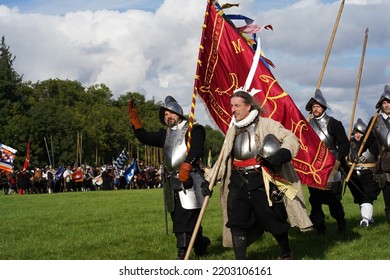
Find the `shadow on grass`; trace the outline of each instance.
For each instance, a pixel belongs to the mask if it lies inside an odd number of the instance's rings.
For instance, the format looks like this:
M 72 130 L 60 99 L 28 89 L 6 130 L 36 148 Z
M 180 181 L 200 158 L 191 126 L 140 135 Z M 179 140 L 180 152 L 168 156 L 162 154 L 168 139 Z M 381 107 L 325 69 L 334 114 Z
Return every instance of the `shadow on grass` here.
M 384 215 L 377 215 L 375 218 L 375 224 L 367 228 L 359 227 L 360 217 L 347 219 L 347 230 L 344 234 L 340 234 L 337 228 L 337 224 L 335 220 L 331 218 L 327 222 L 327 229 L 325 234 L 319 235 L 315 230 L 303 233 L 298 228 L 291 228 L 289 231 L 290 246 L 293 251 L 294 260 L 309 260 L 346 259 L 341 256 L 339 259 L 335 253 L 338 247 L 349 243 L 358 242 L 369 235 L 369 231 L 375 228 L 375 225 L 385 223 L 387 224 Z M 258 240 L 249 246 L 247 252 L 247 259 L 254 260 L 275 260 L 279 259 L 279 247 L 276 241 L 270 233 L 266 233 Z M 211 243 L 208 249 L 210 255 L 195 259 L 203 259 L 234 260 L 234 254 L 232 248 L 226 248 L 222 247 L 222 237 L 218 235 Z

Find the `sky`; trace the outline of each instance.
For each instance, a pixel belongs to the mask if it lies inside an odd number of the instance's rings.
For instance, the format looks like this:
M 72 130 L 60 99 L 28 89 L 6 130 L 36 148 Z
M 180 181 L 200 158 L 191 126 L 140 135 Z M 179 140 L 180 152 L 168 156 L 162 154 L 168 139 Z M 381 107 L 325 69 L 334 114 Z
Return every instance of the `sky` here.
M 23 80 L 35 83 L 49 79 L 66 79 L 80 81 L 85 87 L 103 83 L 111 89 L 115 98 L 128 92 L 140 92 L 147 98 L 162 102 L 167 95 L 173 96 L 182 105 L 185 115 L 190 112 L 201 32 L 207 0 L 124 0 L 96 1 L 66 0 L 42 1 L 3 0 L 0 5 L 0 36 L 5 36 L 5 42 L 16 59 L 14 63 L 15 70 L 23 76 Z M 366 124 L 375 111 L 375 105 L 383 92 L 385 84 L 390 83 L 390 26 L 388 22 L 390 0 L 346 0 L 320 86 L 329 108 L 326 113 L 343 122 L 346 132 L 349 131 L 355 95 L 358 91 L 354 122 L 360 117 Z M 272 71 L 281 86 L 292 98 L 304 116 L 309 116 L 304 107 L 315 92 L 331 36 L 342 1 L 324 0 L 230 0 L 222 3 L 239 3 L 239 7 L 224 10 L 226 14 L 240 14 L 250 17 L 259 25 L 271 24 L 274 31 L 266 30 L 259 33 L 263 53 L 277 66 Z M 208 115 L 199 97 L 194 116 L 201 123 L 216 127 Z M 364 38 L 368 28 L 368 37 L 360 80 L 358 76 L 362 58 Z

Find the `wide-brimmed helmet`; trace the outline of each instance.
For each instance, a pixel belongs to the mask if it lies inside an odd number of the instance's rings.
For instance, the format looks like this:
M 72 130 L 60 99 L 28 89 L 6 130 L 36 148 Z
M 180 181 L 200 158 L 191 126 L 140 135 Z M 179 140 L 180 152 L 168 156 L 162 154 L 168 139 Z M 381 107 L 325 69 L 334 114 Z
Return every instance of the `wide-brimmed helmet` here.
M 385 85 L 383 94 L 381 96 L 378 102 L 377 103 L 375 108 L 378 109 L 381 107 L 383 101 L 386 100 L 390 101 L 390 85 L 388 84 L 386 85 Z
M 164 104 L 160 107 L 159 114 L 160 122 L 165 125 L 166 125 L 164 118 L 165 114 L 165 111 L 170 111 L 178 115 L 182 118 L 185 119 L 184 115 L 183 114 L 183 110 L 182 108 L 172 96 L 167 96 L 165 99 Z
M 323 96 L 323 95 L 320 89 L 316 89 L 314 97 L 311 98 L 306 105 L 305 109 L 310 112 L 312 111 L 312 108 L 313 104 L 318 104 L 325 108 L 323 109 L 325 110 L 329 108 L 327 104 L 326 100 Z

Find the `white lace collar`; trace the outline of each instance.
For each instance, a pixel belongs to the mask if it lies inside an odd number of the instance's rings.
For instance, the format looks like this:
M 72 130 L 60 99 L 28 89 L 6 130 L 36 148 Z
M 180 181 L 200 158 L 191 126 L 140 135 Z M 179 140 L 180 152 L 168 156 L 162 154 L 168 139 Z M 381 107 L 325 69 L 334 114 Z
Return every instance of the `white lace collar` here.
M 247 117 L 238 122 L 236 121 L 234 115 L 233 118 L 233 124 L 237 127 L 239 128 L 244 127 L 252 123 L 254 119 L 258 116 L 258 111 L 256 110 L 252 110 Z

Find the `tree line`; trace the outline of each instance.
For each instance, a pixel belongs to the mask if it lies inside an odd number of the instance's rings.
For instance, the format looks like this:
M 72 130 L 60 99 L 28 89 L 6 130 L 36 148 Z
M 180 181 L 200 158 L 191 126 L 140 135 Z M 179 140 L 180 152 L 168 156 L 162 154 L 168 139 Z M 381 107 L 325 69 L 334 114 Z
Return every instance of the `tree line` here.
M 16 72 L 13 66 L 16 56 L 13 56 L 3 35 L 0 47 L 0 143 L 10 146 L 18 151 L 14 163 L 15 169 L 20 169 L 23 165 L 27 150 L 28 143 L 30 143 L 30 166 L 37 167 L 53 164 L 55 168 L 62 164 L 71 165 L 75 163 L 96 166 L 112 163 L 125 147 L 131 157 L 144 161 L 148 157 L 152 157 L 147 153 L 154 150 L 137 141 L 130 127 L 127 103 L 130 98 L 135 98 L 141 119 L 146 129 L 151 130 L 156 130 L 162 127 L 158 117 L 158 111 L 162 103 L 153 99 L 147 101 L 144 96 L 137 92 L 127 92 L 115 99 L 110 89 L 104 84 L 97 84 L 85 87 L 78 81 L 55 79 L 50 79 L 34 83 L 30 81 L 23 81 L 23 76 Z M 217 158 L 223 142 L 223 135 L 206 124 L 206 132 L 205 155 L 202 162 L 207 162 L 208 151 L 211 150 L 213 161 Z

